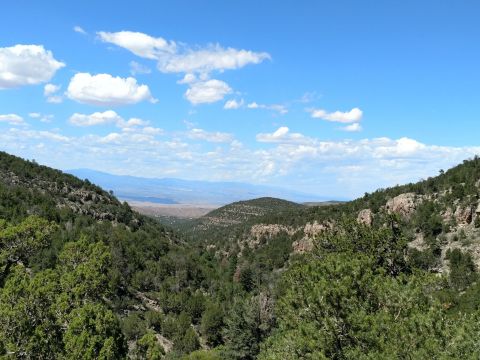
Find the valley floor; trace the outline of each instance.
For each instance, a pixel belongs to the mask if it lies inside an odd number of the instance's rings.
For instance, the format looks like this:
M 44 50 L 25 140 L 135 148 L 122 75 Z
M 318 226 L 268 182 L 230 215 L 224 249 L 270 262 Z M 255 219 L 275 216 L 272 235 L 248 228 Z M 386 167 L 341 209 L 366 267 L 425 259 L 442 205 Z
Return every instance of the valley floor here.
M 132 208 L 142 214 L 155 217 L 172 217 L 189 219 L 198 218 L 219 207 L 218 205 L 213 205 L 207 204 L 203 205 L 193 204 L 161 204 L 150 202 L 131 201 L 127 201 Z

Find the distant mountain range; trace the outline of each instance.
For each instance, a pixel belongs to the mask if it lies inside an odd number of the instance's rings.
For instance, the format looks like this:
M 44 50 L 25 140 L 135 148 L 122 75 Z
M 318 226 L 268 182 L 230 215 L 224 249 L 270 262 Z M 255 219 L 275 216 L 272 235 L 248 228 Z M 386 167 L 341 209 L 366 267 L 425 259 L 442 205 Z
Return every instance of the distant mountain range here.
M 186 180 L 174 178 L 149 178 L 115 175 L 89 169 L 76 169 L 65 171 L 82 179 L 87 179 L 91 182 L 105 189 L 113 191 L 116 196 L 123 200 L 130 201 L 150 202 L 161 204 L 200 204 L 222 205 L 238 201 L 264 197 L 274 197 L 300 203 L 309 202 L 320 202 L 334 200 L 330 198 L 289 190 L 277 187 L 236 182 L 217 182 Z

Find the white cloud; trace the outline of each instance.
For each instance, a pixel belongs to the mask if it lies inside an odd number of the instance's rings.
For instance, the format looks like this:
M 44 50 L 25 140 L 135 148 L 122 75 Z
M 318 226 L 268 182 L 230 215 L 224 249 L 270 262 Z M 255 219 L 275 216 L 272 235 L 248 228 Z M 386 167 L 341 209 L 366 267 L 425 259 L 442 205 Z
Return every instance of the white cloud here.
M 56 141 L 61 142 L 69 142 L 71 139 L 69 137 L 56 133 L 48 131 L 31 131 L 32 134 L 36 137 L 40 139 L 44 139 Z
M 43 114 L 35 112 L 32 112 L 28 114 L 30 118 L 36 119 L 44 123 L 50 123 L 54 117 L 54 115 L 48 114 Z
M 147 134 L 145 135 L 150 135 L 154 136 L 155 135 L 159 135 L 164 133 L 163 129 L 159 128 L 151 127 L 152 126 L 147 126 L 142 129 L 142 133 Z
M 183 79 L 177 81 L 177 83 L 182 84 L 189 84 L 193 83 L 197 81 L 197 77 L 194 74 L 188 73 L 184 75 Z
M 334 122 L 347 123 L 353 123 L 358 122 L 362 119 L 363 113 L 359 108 L 354 108 L 349 111 L 345 112 L 337 111 L 330 113 L 322 109 L 312 109 L 311 114 L 312 118 L 319 118 L 325 120 Z
M 187 137 L 190 139 L 199 140 L 203 140 L 209 142 L 221 143 L 226 142 L 231 142 L 233 139 L 233 135 L 228 133 L 218 132 L 208 132 L 202 129 L 196 128 L 192 128 L 194 129 L 190 129 L 187 133 Z
M 148 121 L 143 120 L 138 118 L 132 118 L 127 121 L 121 121 L 119 125 L 123 128 L 129 128 L 148 125 Z
M 70 117 L 69 121 L 72 125 L 79 126 L 83 127 L 88 126 L 102 125 L 116 123 L 123 121 L 123 120 L 115 111 L 109 110 L 104 112 L 96 112 L 89 115 L 76 113 Z
M 150 68 L 135 61 L 132 61 L 129 63 L 130 67 L 130 72 L 132 75 L 143 74 L 149 74 L 151 73 L 151 69 Z
M 299 133 L 290 133 L 289 127 L 283 126 L 272 133 L 260 133 L 256 135 L 256 139 L 258 142 L 273 143 L 303 143 L 308 142 L 308 138 Z
M 224 109 L 230 110 L 234 109 L 238 109 L 243 106 L 244 102 L 244 100 L 242 99 L 239 101 L 232 99 L 233 100 L 228 100 L 224 105 Z
M 4 122 L 9 124 L 12 125 L 24 125 L 26 124 L 23 118 L 20 116 L 16 114 L 9 114 L 1 115 L 0 113 L 0 122 Z
M 165 169 L 181 178 L 212 180 L 229 180 L 253 182 L 267 182 L 273 185 L 284 185 L 304 191 L 327 195 L 333 198 L 358 196 L 377 188 L 414 181 L 437 174 L 440 168 L 446 169 L 480 152 L 480 147 L 461 147 L 428 145 L 412 138 L 401 138 L 397 139 L 381 138 L 354 140 L 325 141 L 300 134 L 294 136 L 287 127 L 281 127 L 269 134 L 259 134 L 260 147 L 240 144 L 225 133 L 208 132 L 196 126 L 180 133 L 174 133 L 167 139 L 156 139 L 150 132 L 156 134 L 160 131 L 139 127 L 137 132 L 110 132 L 107 136 L 89 135 L 67 137 L 59 133 L 35 131 L 19 127 L 0 132 L 0 141 L 3 150 L 65 169 L 71 167 L 72 161 L 80 167 L 87 167 L 94 163 L 97 168 L 109 172 L 156 177 L 163 177 Z M 206 139 L 217 141 L 214 145 L 201 141 Z
M 77 73 L 70 81 L 66 94 L 69 98 L 78 102 L 92 105 L 107 106 L 111 106 L 133 104 L 147 100 L 153 102 L 157 101 L 153 98 L 147 85 L 139 85 L 134 77 L 125 78 L 115 77 L 109 74 L 102 74 L 92 75 L 88 73 Z
M 49 83 L 44 86 L 44 95 L 47 99 L 47 102 L 52 103 L 60 103 L 63 101 L 63 97 L 60 95 L 56 95 L 56 93 L 60 90 L 61 86 Z
M 288 109 L 285 105 L 277 104 L 265 105 L 267 104 L 259 104 L 255 102 L 254 102 L 247 104 L 247 108 L 252 109 L 264 109 L 273 111 L 277 112 L 281 115 L 288 113 Z
M 63 101 L 63 97 L 58 95 L 54 95 L 56 96 L 51 96 L 47 98 L 47 102 L 56 104 L 64 102 Z
M 232 89 L 225 82 L 215 79 L 211 79 L 213 80 L 202 81 L 191 84 L 189 89 L 186 90 L 185 96 L 191 103 L 195 105 L 203 103 L 211 103 L 222 100 L 226 95 L 232 92 Z
M 104 42 L 111 43 L 128 50 L 140 57 L 151 59 L 157 59 L 166 54 L 173 54 L 176 50 L 176 45 L 174 42 L 170 42 L 160 37 L 155 38 L 143 33 L 127 31 L 121 31 L 112 33 L 108 32 L 99 32 L 97 33 L 100 39 Z
M 99 142 L 103 143 L 107 143 L 118 142 L 121 138 L 122 137 L 121 134 L 117 133 L 110 133 L 104 137 L 100 138 Z
M 362 130 L 362 128 L 360 124 L 358 123 L 353 123 L 341 128 L 343 130 L 349 132 L 358 132 Z
M 85 35 L 88 33 L 81 27 L 79 26 L 74 26 L 73 30 L 78 33 Z
M 69 123 L 75 126 L 86 127 L 92 126 L 113 124 L 119 128 L 121 128 L 123 132 L 136 133 L 140 132 L 151 135 L 156 135 L 162 133 L 161 129 L 146 126 L 150 124 L 148 121 L 138 118 L 131 118 L 126 120 L 112 110 L 108 110 L 103 112 L 97 112 L 90 114 L 86 114 L 74 113 L 69 119 Z
M 387 158 L 390 157 L 408 157 L 413 156 L 425 150 L 427 146 L 413 139 L 403 137 L 393 142 L 389 139 L 385 138 L 376 139 L 377 143 L 376 150 L 374 154 L 375 157 Z
M 222 72 L 226 70 L 238 69 L 250 64 L 258 64 L 271 57 L 267 52 L 256 52 L 248 50 L 222 47 L 218 44 L 212 44 L 205 47 L 192 47 L 185 44 L 166 40 L 160 37 L 156 38 L 141 32 L 121 31 L 119 32 L 97 32 L 99 38 L 104 42 L 114 44 L 130 51 L 139 57 L 156 60 L 158 70 L 165 73 L 183 73 L 185 77 L 177 82 L 181 84 L 188 84 L 189 88 L 185 94 L 185 98 L 193 104 L 210 103 L 222 100 L 226 94 L 231 93 L 231 89 L 224 81 L 210 79 L 210 73 L 214 71 Z M 130 64 L 132 74 L 141 73 L 145 69 L 134 62 Z M 276 108 L 280 113 L 284 113 L 284 109 Z
M 57 104 L 62 103 L 64 98 L 63 97 L 62 95 L 50 95 L 49 97 L 48 95 L 46 99 L 48 103 Z
M 44 96 L 49 96 L 57 92 L 60 88 L 60 86 L 58 85 L 56 85 L 49 83 L 44 86 Z
M 265 52 L 255 52 L 247 50 L 240 50 L 232 48 L 224 48 L 217 44 L 208 46 L 204 48 L 192 48 L 185 45 L 179 46 L 173 41 L 168 41 L 160 37 L 156 38 L 140 32 L 122 31 L 118 32 L 98 32 L 97 34 L 103 42 L 111 43 L 130 51 L 136 55 L 145 58 L 158 60 L 158 67 L 160 71 L 170 73 L 208 73 L 215 70 L 222 71 L 229 69 L 237 69 L 243 67 L 248 64 L 257 64 L 267 59 L 270 59 L 270 55 Z
M 213 71 L 220 71 L 238 69 L 250 64 L 258 64 L 271 57 L 267 52 L 256 52 L 245 50 L 240 50 L 232 48 L 224 48 L 217 44 L 201 49 L 188 49 L 182 53 L 177 53 L 171 56 L 167 56 L 159 58 L 158 68 L 161 72 L 170 73 L 209 73 Z
M 0 48 L 0 89 L 14 88 L 25 85 L 33 85 L 47 82 L 53 77 L 57 70 L 65 66 L 65 64 L 54 59 L 52 52 L 47 50 L 42 45 L 14 45 L 16 46 Z

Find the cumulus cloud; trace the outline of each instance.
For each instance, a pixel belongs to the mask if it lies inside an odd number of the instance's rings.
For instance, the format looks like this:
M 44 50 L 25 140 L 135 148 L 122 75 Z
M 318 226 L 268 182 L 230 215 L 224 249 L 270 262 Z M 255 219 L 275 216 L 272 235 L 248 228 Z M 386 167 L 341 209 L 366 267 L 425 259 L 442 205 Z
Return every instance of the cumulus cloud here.
M 86 114 L 74 113 L 69 119 L 70 124 L 83 127 L 89 126 L 102 125 L 108 124 L 117 123 L 123 120 L 115 111 L 110 110 L 103 112 L 96 112 L 88 115 Z
M 55 95 L 47 97 L 47 102 L 49 103 L 58 104 L 63 102 L 63 97 L 60 95 Z
M 44 96 L 49 96 L 57 92 L 60 88 L 60 86 L 49 83 L 44 86 Z
M 148 127 L 149 123 L 148 121 L 138 118 L 131 118 L 127 120 L 123 118 L 113 110 L 108 110 L 103 112 L 97 112 L 90 114 L 86 114 L 74 113 L 69 119 L 69 123 L 75 126 L 83 127 L 87 127 L 101 125 L 107 125 L 112 124 L 122 129 L 123 132 L 139 132 L 147 133 L 151 135 L 161 134 L 162 130 L 157 128 Z
M 245 66 L 249 64 L 257 64 L 267 59 L 270 59 L 270 55 L 265 52 L 255 52 L 247 50 L 230 48 L 224 48 L 218 44 L 193 48 L 186 45 L 179 46 L 173 41 L 168 41 L 160 37 L 153 37 L 144 33 L 128 31 L 112 32 L 102 32 L 97 33 L 100 39 L 104 42 L 111 43 L 128 50 L 140 57 L 156 60 L 158 61 L 158 68 L 161 72 L 172 73 L 208 73 L 215 70 L 220 71 L 231 69 L 237 69 Z
M 375 149 L 374 156 L 379 158 L 398 157 L 410 157 L 422 152 L 428 147 L 424 144 L 419 142 L 413 139 L 403 137 L 395 141 L 393 141 L 387 138 L 379 138 L 370 142 L 375 145 Z
M 188 73 L 184 75 L 184 77 L 180 80 L 176 82 L 179 84 L 189 84 L 193 83 L 197 81 L 197 77 L 194 74 Z
M 0 123 L 7 123 L 11 125 L 24 125 L 26 124 L 23 118 L 20 116 L 16 114 L 9 114 L 1 115 L 0 113 Z
M 61 95 L 55 94 L 60 90 L 61 86 L 49 83 L 44 86 L 44 95 L 47 99 L 47 102 L 52 103 L 60 103 L 63 101 L 63 97 Z
M 128 50 L 139 57 L 156 60 L 158 70 L 164 73 L 181 73 L 185 74 L 183 79 L 178 81 L 179 84 L 188 84 L 189 88 L 185 94 L 186 99 L 194 104 L 209 103 L 221 100 L 227 94 L 231 92 L 231 88 L 224 82 L 219 80 L 210 80 L 210 74 L 214 71 L 222 72 L 226 70 L 238 69 L 250 64 L 258 64 L 271 57 L 267 52 L 256 52 L 248 50 L 222 47 L 218 44 L 212 44 L 205 47 L 192 47 L 185 44 L 166 40 L 160 37 L 153 37 L 144 33 L 128 31 L 118 32 L 97 32 L 99 38 L 104 42 L 113 44 Z M 133 61 L 130 65 L 132 74 L 147 73 L 149 69 Z M 276 111 L 284 111 L 280 109 Z
M 121 134 L 117 133 L 111 133 L 99 139 L 100 144 L 101 143 L 108 143 L 117 142 L 122 138 Z
M 182 53 L 177 53 L 172 56 L 159 57 L 158 68 L 161 72 L 170 73 L 209 73 L 213 71 L 220 71 L 238 69 L 250 64 L 258 64 L 271 57 L 267 52 L 256 52 L 245 50 L 240 50 L 232 48 L 224 48 L 217 44 L 201 49 L 188 49 Z
M 54 115 L 50 114 L 44 114 L 36 112 L 32 112 L 28 114 L 30 118 L 36 119 L 44 123 L 50 123 L 54 117 Z
M 102 32 L 97 33 L 100 39 L 104 42 L 111 43 L 128 50 L 140 57 L 151 59 L 158 59 L 163 56 L 175 53 L 176 49 L 176 45 L 174 42 L 170 42 L 160 37 L 156 38 L 143 33 L 130 31 L 110 32 Z
M 121 121 L 119 122 L 119 126 L 123 128 L 129 128 L 148 125 L 149 122 L 138 118 L 132 118 L 126 121 Z
M 360 124 L 358 123 L 353 123 L 341 128 L 343 131 L 352 132 L 358 132 L 362 130 L 362 128 Z
M 362 119 L 363 113 L 359 108 L 354 108 L 349 111 L 345 112 L 337 111 L 330 113 L 322 109 L 312 109 L 311 114 L 312 118 L 318 118 L 329 121 L 333 122 L 348 123 L 353 123 L 358 122 Z
M 79 26 L 74 26 L 73 30 L 78 33 L 85 35 L 88 33 L 81 27 Z
M 147 126 L 142 129 L 142 133 L 146 134 L 147 135 L 159 135 L 164 133 L 163 129 L 153 127 L 149 126 Z
M 265 105 L 267 104 L 259 104 L 255 102 L 250 102 L 252 103 L 247 104 L 247 108 L 252 109 L 264 109 L 273 111 L 277 112 L 281 115 L 288 113 L 288 109 L 285 105 L 277 104 Z
M 211 103 L 222 100 L 226 95 L 231 93 L 232 89 L 228 85 L 228 84 L 220 80 L 212 79 L 213 80 L 202 81 L 196 82 L 190 85 L 185 94 L 186 99 L 195 105 L 205 103 Z
M 224 105 L 224 109 L 230 110 L 234 109 L 238 109 L 243 106 L 244 102 L 244 100 L 242 99 L 239 101 L 232 99 L 233 100 L 228 100 Z
M 14 88 L 26 85 L 34 85 L 47 82 L 55 75 L 56 71 L 65 66 L 65 64 L 55 59 L 51 51 L 45 50 L 44 46 L 38 45 L 14 45 L 16 46 L 0 48 L 0 89 Z
M 271 133 L 260 133 L 256 135 L 256 139 L 258 142 L 273 143 L 305 143 L 309 139 L 299 133 L 291 133 L 288 127 L 283 126 L 283 127 L 278 128 L 275 132 Z
M 192 128 L 187 133 L 187 137 L 190 139 L 199 140 L 203 140 L 209 142 L 219 143 L 230 142 L 233 140 L 233 135 L 228 133 L 218 132 L 209 132 L 202 129 L 196 128 Z
M 105 106 L 112 106 L 132 104 L 147 100 L 153 102 L 157 101 L 152 97 L 148 85 L 138 85 L 136 79 L 132 77 L 125 78 L 115 77 L 109 74 L 102 74 L 92 75 L 88 73 L 77 73 L 70 81 L 66 94 L 69 98 L 78 102 L 92 105 Z
M 151 69 L 150 68 L 135 61 L 132 61 L 129 63 L 130 67 L 130 72 L 132 75 L 143 74 L 149 74 L 151 73 Z
M 56 132 L 34 131 L 19 126 L 0 132 L 0 142 L 4 150 L 68 169 L 73 161 L 81 168 L 95 163 L 97 167 L 109 172 L 121 172 L 125 174 L 158 177 L 164 176 L 165 169 L 179 177 L 215 180 L 231 180 L 253 182 L 266 182 L 277 185 L 287 184 L 303 191 L 343 198 L 357 196 L 377 188 L 415 181 L 433 175 L 468 158 L 480 153 L 480 147 L 462 147 L 429 145 L 411 138 L 379 138 L 355 140 L 326 141 L 293 133 L 286 127 L 281 127 L 270 133 L 257 135 L 260 146 L 243 145 L 225 133 L 208 132 L 195 126 L 168 138 L 158 138 L 154 136 L 159 130 L 138 127 L 138 132 L 112 131 L 107 136 L 87 135 L 69 137 Z M 213 150 L 209 140 L 215 144 Z

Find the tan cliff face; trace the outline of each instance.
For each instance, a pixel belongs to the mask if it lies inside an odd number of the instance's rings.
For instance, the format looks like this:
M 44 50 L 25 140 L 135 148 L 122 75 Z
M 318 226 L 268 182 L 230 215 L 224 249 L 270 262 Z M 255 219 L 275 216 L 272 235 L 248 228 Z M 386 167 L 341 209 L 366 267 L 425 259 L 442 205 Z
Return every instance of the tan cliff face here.
M 283 233 L 290 237 L 296 236 L 298 239 L 292 242 L 292 253 L 303 253 L 311 251 L 314 245 L 314 240 L 324 231 L 331 228 L 332 224 L 328 222 L 322 223 L 316 221 L 307 223 L 303 226 L 293 227 L 280 224 L 255 224 L 251 226 L 247 234 L 242 238 L 237 240 L 237 244 L 242 251 L 247 247 L 254 250 L 266 244 L 276 237 Z M 214 249 L 215 245 L 207 245 Z M 217 255 L 222 255 L 218 252 L 217 250 Z M 238 256 L 242 256 L 240 252 Z
M 400 215 L 405 218 L 409 219 L 415 211 L 422 200 L 422 198 L 413 193 L 405 193 L 397 196 L 387 201 L 385 208 L 388 213 L 394 213 Z
M 320 235 L 323 232 L 331 227 L 331 224 L 327 223 L 319 223 L 315 221 L 312 223 L 308 222 L 302 227 L 297 227 L 295 228 L 278 224 L 256 224 L 251 227 L 249 236 L 247 240 L 248 246 L 251 248 L 255 248 L 259 246 L 263 239 L 267 241 L 284 232 L 289 236 L 292 236 L 298 233 L 303 233 L 303 237 L 297 240 L 292 243 L 292 249 L 293 253 L 304 253 L 312 250 L 314 245 L 314 239 Z
M 278 224 L 255 224 L 250 228 L 249 247 L 254 248 L 261 243 L 262 239 L 269 239 L 278 235 L 283 232 L 289 235 L 289 236 L 293 236 L 298 230 L 291 227 L 286 226 Z
M 473 211 L 472 207 L 468 206 L 463 207 L 459 205 L 456 209 L 454 214 L 457 225 L 462 226 L 469 225 L 472 221 L 473 215 Z
M 373 214 L 372 210 L 368 209 L 364 209 L 360 211 L 357 216 L 357 222 L 363 224 L 367 226 L 372 226 L 373 222 Z

